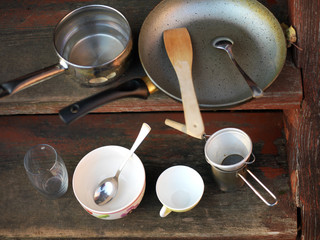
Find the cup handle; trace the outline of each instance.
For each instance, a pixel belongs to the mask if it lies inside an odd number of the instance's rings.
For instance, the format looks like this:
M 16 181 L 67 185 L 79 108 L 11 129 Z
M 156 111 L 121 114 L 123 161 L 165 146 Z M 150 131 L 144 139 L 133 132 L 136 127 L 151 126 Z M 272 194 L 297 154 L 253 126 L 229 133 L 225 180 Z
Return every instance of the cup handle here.
M 160 214 L 160 217 L 165 217 L 171 213 L 171 210 L 168 208 L 164 206 L 162 206 L 162 207 L 159 214 Z
M 251 175 L 253 179 L 261 185 L 265 190 L 275 201 L 276 202 L 271 203 L 269 202 L 265 199 L 262 196 L 245 178 L 245 177 L 238 173 L 237 174 L 251 189 L 266 205 L 271 206 L 275 206 L 278 202 L 278 200 L 276 196 L 260 181 L 250 170 L 246 169 L 247 172 Z

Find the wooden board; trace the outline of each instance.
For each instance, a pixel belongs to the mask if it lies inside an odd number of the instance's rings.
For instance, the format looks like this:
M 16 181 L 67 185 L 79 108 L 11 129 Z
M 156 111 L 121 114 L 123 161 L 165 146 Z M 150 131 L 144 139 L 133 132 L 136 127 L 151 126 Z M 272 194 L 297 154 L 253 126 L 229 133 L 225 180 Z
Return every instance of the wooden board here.
M 56 115 L 28 116 L 0 116 L 0 204 L 1 208 L 0 223 L 0 239 L 35 238 L 65 239 L 76 238 L 89 239 L 107 237 L 113 238 L 162 239 L 295 239 L 297 231 L 296 226 L 296 208 L 291 197 L 284 139 L 282 135 L 282 112 L 266 112 L 264 113 L 203 113 L 207 133 L 211 134 L 224 127 L 236 127 L 245 131 L 252 139 L 257 160 L 250 168 L 254 174 L 276 194 L 280 201 L 276 207 L 268 207 L 246 186 L 234 192 L 226 193 L 220 191 L 212 176 L 210 167 L 205 160 L 203 150 L 204 142 L 180 133 L 164 125 L 165 118 L 183 121 L 183 113 L 91 114 L 68 126 L 64 125 Z M 148 122 L 152 128 L 151 133 L 136 152 L 145 166 L 147 178 L 147 187 L 143 200 L 137 209 L 123 219 L 111 221 L 105 221 L 94 218 L 84 211 L 74 196 L 71 185 L 72 176 L 77 163 L 86 153 L 100 146 L 114 144 L 130 148 L 136 136 L 142 122 Z M 156 196 L 155 185 L 157 178 L 163 170 L 171 166 L 180 164 L 192 167 L 200 173 L 205 183 L 205 193 L 199 204 L 191 211 L 184 213 L 171 213 L 167 218 L 160 218 L 159 213 L 161 205 Z M 30 147 L 40 143 L 46 143 L 55 147 L 66 163 L 69 174 L 69 189 L 63 197 L 57 200 L 47 200 L 36 191 L 29 182 L 23 166 L 23 156 Z

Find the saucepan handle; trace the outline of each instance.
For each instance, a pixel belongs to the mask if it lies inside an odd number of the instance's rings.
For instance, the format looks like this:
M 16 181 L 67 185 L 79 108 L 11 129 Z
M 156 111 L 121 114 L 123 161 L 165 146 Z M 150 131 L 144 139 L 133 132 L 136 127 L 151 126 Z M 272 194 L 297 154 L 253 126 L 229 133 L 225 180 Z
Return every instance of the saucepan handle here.
M 146 84 L 142 79 L 133 79 L 118 86 L 114 88 L 108 89 L 101 92 L 79 101 L 64 108 L 59 111 L 60 118 L 66 123 L 68 124 L 77 119 L 85 115 L 94 109 L 105 104 L 118 99 L 128 97 L 136 97 L 146 99 L 150 94 Z
M 0 84 L 0 98 L 3 97 L 8 96 L 27 88 L 58 75 L 62 73 L 67 69 L 61 66 L 61 64 L 57 64 L 50 66 L 40 70 L 34 72 L 23 76 L 13 80 Z
M 275 202 L 271 203 L 268 202 L 246 179 L 246 178 L 239 173 L 236 174 L 251 188 L 251 189 L 265 204 L 269 206 L 273 206 L 277 204 L 278 202 L 277 197 L 261 182 L 250 170 L 246 169 L 247 172 L 252 176 L 254 180 L 260 184 L 273 199 L 275 199 Z

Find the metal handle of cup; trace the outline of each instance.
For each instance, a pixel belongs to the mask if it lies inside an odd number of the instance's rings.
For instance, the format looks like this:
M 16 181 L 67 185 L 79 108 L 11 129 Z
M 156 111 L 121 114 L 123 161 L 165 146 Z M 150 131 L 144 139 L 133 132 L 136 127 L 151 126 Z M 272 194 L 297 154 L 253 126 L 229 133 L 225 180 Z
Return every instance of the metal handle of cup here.
M 67 68 L 66 68 L 59 63 L 34 72 L 23 76 L 13 80 L 0 84 L 0 98 L 3 97 L 11 95 L 34 85 L 58 75 L 64 72 Z
M 237 173 L 237 177 L 238 175 L 251 189 L 266 205 L 271 206 L 275 206 L 278 202 L 277 197 L 261 182 L 250 170 L 246 169 L 246 170 L 256 181 L 257 182 L 264 188 L 275 201 L 274 203 L 270 203 L 264 198 L 263 197 L 245 178 L 241 174 Z
M 252 160 L 251 161 L 247 161 L 246 164 L 249 165 L 255 162 L 256 158 L 254 154 L 252 153 L 251 152 Z

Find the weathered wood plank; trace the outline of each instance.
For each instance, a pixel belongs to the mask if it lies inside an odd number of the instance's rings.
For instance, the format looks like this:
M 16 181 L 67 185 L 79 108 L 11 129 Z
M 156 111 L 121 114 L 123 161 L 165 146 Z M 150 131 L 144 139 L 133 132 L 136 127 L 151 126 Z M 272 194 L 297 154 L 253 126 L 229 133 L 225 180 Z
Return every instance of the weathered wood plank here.
M 301 219 L 299 237 L 302 239 L 319 239 L 320 233 L 320 209 L 319 205 L 320 201 L 320 173 L 319 169 L 320 155 L 319 151 L 320 145 L 320 104 L 319 100 L 320 94 L 320 34 L 320 18 L 319 14 L 320 10 L 320 2 L 311 0 L 296 0 L 289 1 L 290 19 L 297 32 L 298 40 L 297 44 L 304 50 L 295 50 L 295 61 L 302 69 L 304 95 L 304 99 L 300 110 L 285 110 L 286 128 L 288 143 L 288 155 L 293 193 L 301 212 Z
M 0 188 L 2 193 L 0 197 L 1 212 L 0 219 L 0 238 L 10 239 L 25 238 L 86 238 L 90 239 L 108 237 L 114 238 L 193 239 L 296 239 L 296 209 L 291 197 L 285 147 L 285 142 L 282 136 L 282 112 L 264 113 L 203 113 L 207 133 L 210 134 L 224 127 L 237 127 L 247 132 L 254 142 L 254 152 L 258 158 L 250 168 L 278 197 L 280 201 L 278 206 L 270 208 L 263 203 L 246 187 L 230 193 L 220 192 L 212 177 L 210 167 L 205 161 L 203 152 L 204 142 L 179 133 L 163 124 L 165 118 L 183 121 L 183 113 L 171 113 L 91 114 L 68 126 L 64 125 L 56 115 L 28 116 L 0 116 Z M 100 146 L 114 144 L 130 147 L 142 122 L 148 122 L 152 128 L 150 135 L 137 151 L 145 166 L 147 177 L 147 187 L 145 195 L 139 207 L 124 219 L 111 221 L 105 221 L 94 218 L 84 211 L 74 197 L 71 186 L 63 197 L 57 200 L 47 200 L 37 193 L 28 181 L 23 165 L 23 157 L 28 148 L 39 143 L 47 143 L 55 147 L 65 161 L 69 174 L 70 186 L 73 172 L 78 162 L 86 153 Z M 179 164 L 191 166 L 201 174 L 205 183 L 205 193 L 197 207 L 186 213 L 173 213 L 163 219 L 158 216 L 161 205 L 156 196 L 155 185 L 157 178 L 164 169 Z
M 71 76 L 63 75 L 47 81 L 9 97 L 0 100 L 0 115 L 19 114 L 35 114 L 58 113 L 60 109 L 103 90 L 99 88 L 83 88 L 73 81 Z M 302 100 L 302 89 L 300 71 L 293 66 L 289 61 L 276 81 L 267 89 L 263 98 L 254 99 L 240 105 L 224 109 L 203 109 L 204 111 L 209 110 L 242 110 L 282 109 L 292 109 L 299 108 Z M 182 111 L 182 104 L 172 99 L 160 91 L 158 91 L 150 96 L 147 100 L 136 99 L 130 98 L 117 100 L 97 108 L 92 112 L 138 112 L 161 111 Z M 130 71 L 120 81 L 125 81 L 134 77 L 138 77 L 144 75 L 142 69 L 136 69 L 134 64 Z M 109 88 L 105 86 L 103 89 Z

